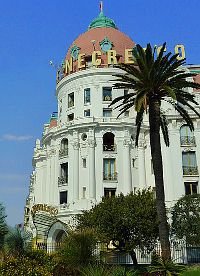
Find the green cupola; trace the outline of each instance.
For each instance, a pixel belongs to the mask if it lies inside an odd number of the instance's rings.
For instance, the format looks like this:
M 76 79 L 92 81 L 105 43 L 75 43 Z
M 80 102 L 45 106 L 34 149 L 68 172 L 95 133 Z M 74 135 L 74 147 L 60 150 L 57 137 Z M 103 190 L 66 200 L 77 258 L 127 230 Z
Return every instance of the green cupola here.
M 113 20 L 107 17 L 103 14 L 103 11 L 101 11 L 98 17 L 94 19 L 91 23 L 88 28 L 88 30 L 96 28 L 111 28 L 118 29 L 116 25 Z

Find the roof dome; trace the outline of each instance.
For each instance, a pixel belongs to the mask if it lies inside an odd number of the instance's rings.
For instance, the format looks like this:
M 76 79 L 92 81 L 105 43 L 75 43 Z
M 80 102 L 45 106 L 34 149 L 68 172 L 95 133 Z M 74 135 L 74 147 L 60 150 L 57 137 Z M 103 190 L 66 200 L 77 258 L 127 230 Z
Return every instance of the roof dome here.
M 113 20 L 107 17 L 103 14 L 103 11 L 101 11 L 98 17 L 93 20 L 89 26 L 88 29 L 96 28 L 105 27 L 109 27 L 117 29 L 117 27 Z
M 88 30 L 84 33 L 78 36 L 69 48 L 66 57 L 66 62 L 70 68 L 69 62 L 72 57 L 73 59 L 72 71 L 68 72 L 66 70 L 66 74 L 72 73 L 89 67 L 88 64 L 92 62 L 92 53 L 95 51 L 100 51 L 102 54 L 97 53 L 98 57 L 101 61 L 97 67 L 108 67 L 108 53 L 112 50 L 115 54 L 115 58 L 117 59 L 117 63 L 121 63 L 125 62 L 125 53 L 126 49 L 132 49 L 135 45 L 131 38 L 130 38 L 125 34 L 117 29 L 117 27 L 113 20 L 108 18 L 109 17 L 104 16 L 103 12 L 101 11 L 98 17 L 93 20 L 89 26 Z M 85 68 L 78 66 L 78 57 L 83 54 L 83 58 L 86 64 Z

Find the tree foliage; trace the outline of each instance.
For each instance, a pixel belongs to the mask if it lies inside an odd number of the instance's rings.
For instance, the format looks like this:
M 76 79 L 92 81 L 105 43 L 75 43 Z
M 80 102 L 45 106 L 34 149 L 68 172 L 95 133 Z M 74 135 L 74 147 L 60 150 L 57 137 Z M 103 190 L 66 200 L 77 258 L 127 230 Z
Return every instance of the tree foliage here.
M 185 238 L 187 243 L 193 245 L 200 245 L 200 196 L 199 194 L 196 194 L 192 195 L 187 195 L 179 199 L 172 209 L 172 225 L 171 227 L 172 235 L 175 235 L 178 239 L 182 239 Z
M 0 250 L 2 247 L 4 242 L 4 238 L 8 231 L 8 228 L 6 222 L 5 218 L 6 220 L 5 210 L 4 206 L 0 203 Z
M 6 251 L 10 254 L 15 255 L 21 255 L 25 254 L 26 251 L 30 250 L 31 246 L 32 234 L 29 232 L 22 229 L 18 227 L 14 227 L 16 228 L 10 228 L 6 236 L 5 235 L 4 247 Z
M 90 210 L 82 212 L 84 213 L 78 216 L 78 228 L 90 227 L 95 229 L 101 242 L 109 243 L 111 241 L 114 246 L 121 251 L 125 251 L 130 253 L 138 246 L 141 248 L 152 248 L 158 237 L 158 226 L 155 201 L 153 194 L 150 190 L 143 190 L 135 193 L 136 194 L 131 193 L 125 196 L 121 194 L 115 197 L 107 198 L 103 198 L 102 202 L 95 206 Z

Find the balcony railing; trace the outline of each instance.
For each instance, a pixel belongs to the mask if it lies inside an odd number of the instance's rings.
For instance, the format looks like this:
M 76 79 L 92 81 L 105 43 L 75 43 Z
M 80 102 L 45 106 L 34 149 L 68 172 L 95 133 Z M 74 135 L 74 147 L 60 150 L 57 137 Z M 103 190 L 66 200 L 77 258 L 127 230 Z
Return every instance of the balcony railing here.
M 181 145 L 185 145 L 194 146 L 196 145 L 195 141 L 195 137 L 193 136 L 181 136 L 180 139 Z
M 198 167 L 196 166 L 183 166 L 183 175 L 198 175 Z
M 103 151 L 116 151 L 117 148 L 115 144 L 113 145 L 108 144 L 104 144 L 103 147 Z
M 68 148 L 63 148 L 65 149 L 60 149 L 59 152 L 59 158 L 62 158 L 68 156 Z
M 58 177 L 58 186 L 60 186 L 67 185 L 68 181 L 68 178 L 66 177 L 60 176 L 62 177 Z
M 111 173 L 110 174 L 103 172 L 103 180 L 110 181 L 116 181 L 117 179 L 117 172 Z

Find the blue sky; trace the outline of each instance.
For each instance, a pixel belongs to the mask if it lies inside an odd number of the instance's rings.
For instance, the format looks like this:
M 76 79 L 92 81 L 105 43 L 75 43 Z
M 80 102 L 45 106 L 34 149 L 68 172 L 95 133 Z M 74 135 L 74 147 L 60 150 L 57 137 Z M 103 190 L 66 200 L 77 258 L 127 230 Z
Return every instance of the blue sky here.
M 29 176 L 32 170 L 32 157 L 33 149 L 36 138 L 41 138 L 44 123 L 48 122 L 52 112 L 56 110 L 55 85 L 55 70 L 49 65 L 49 61 L 53 60 L 55 64 L 60 64 L 73 40 L 81 33 L 85 32 L 92 19 L 99 14 L 99 1 L 95 0 L 80 1 L 56 0 L 9 0 L 0 2 L 0 70 L 1 108 L 0 149 L 0 200 L 6 208 L 7 220 L 10 225 L 23 222 L 23 210 L 26 197 L 28 192 Z M 185 44 L 187 64 L 200 64 L 200 23 L 199 18 L 200 0 L 169 0 L 165 1 L 159 0 L 129 0 L 119 1 L 107 0 L 103 2 L 104 14 L 113 19 L 120 30 L 129 35 L 135 42 L 145 46 L 148 42 L 159 45 L 166 41 L 170 51 L 177 44 Z

